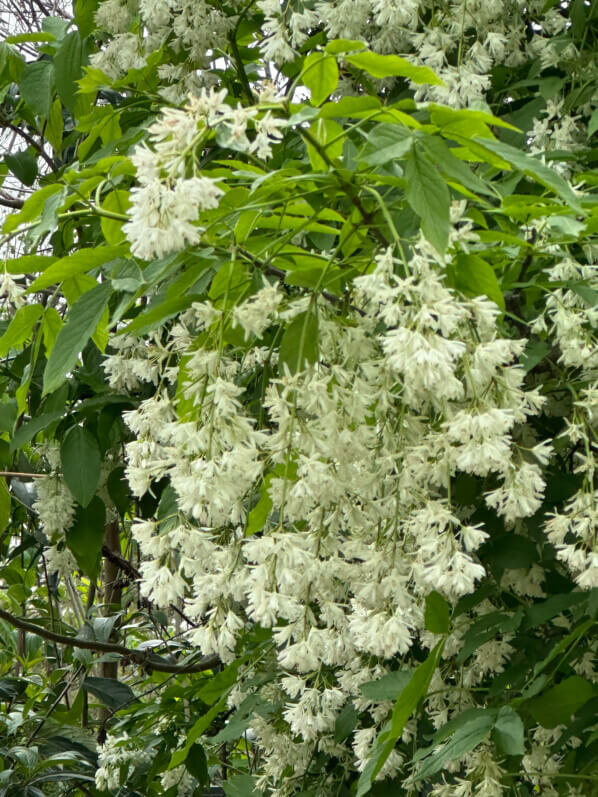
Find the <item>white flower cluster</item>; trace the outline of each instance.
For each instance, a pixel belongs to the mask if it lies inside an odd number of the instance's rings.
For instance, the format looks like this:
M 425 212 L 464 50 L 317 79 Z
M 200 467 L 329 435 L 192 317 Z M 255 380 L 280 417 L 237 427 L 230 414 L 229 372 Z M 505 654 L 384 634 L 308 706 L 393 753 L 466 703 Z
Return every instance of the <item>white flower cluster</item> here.
M 194 793 L 197 782 L 189 773 L 183 764 L 170 770 L 165 771 L 160 777 L 160 781 L 162 788 L 166 791 L 176 785 L 176 797 L 190 797 Z
M 119 78 L 130 69 L 138 69 L 144 67 L 148 56 L 169 43 L 175 52 L 185 51 L 188 58 L 162 71 L 161 78 L 172 80 L 173 85 L 163 92 L 168 99 L 174 102 L 182 100 L 189 91 L 195 90 L 210 81 L 208 70 L 215 51 L 225 51 L 229 32 L 235 28 L 237 15 L 228 15 L 205 0 L 102 0 L 96 13 L 96 22 L 99 28 L 113 35 L 109 43 L 97 53 L 93 54 L 90 59 L 93 66 L 101 69 L 112 78 Z M 197 75 L 197 68 L 204 70 L 200 82 Z M 132 26 L 140 32 L 129 33 Z M 141 24 L 134 25 L 136 18 L 140 18 Z
M 547 331 L 558 346 L 559 353 L 558 360 L 565 370 L 564 382 L 571 385 L 571 398 L 566 406 L 566 425 L 561 437 L 569 442 L 574 455 L 574 474 L 578 474 L 580 486 L 561 511 L 553 514 L 546 524 L 548 538 L 557 550 L 557 556 L 570 570 L 579 586 L 585 589 L 598 587 L 598 554 L 596 550 L 596 529 L 598 525 L 598 492 L 595 488 L 595 479 L 598 468 L 598 447 L 596 443 L 596 426 L 598 419 L 598 308 L 591 299 L 598 287 L 598 266 L 594 252 L 588 249 L 588 264 L 581 265 L 568 256 L 548 271 L 549 279 L 561 281 L 564 286 L 552 290 L 546 302 L 546 312 L 535 324 L 539 332 Z M 586 284 L 589 295 L 581 288 L 578 293 L 573 287 L 581 283 Z M 567 374 L 575 375 L 575 379 L 568 379 Z
M 150 763 L 155 755 L 151 750 L 143 749 L 134 740 L 130 739 L 126 732 L 119 736 L 109 735 L 100 750 L 98 758 L 98 767 L 95 774 L 96 787 L 100 790 L 117 790 L 124 785 L 129 777 L 137 766 Z
M 528 143 L 530 153 L 543 155 L 546 151 L 558 150 L 570 153 L 584 149 L 585 143 L 585 134 L 580 115 L 573 116 L 564 112 L 564 98 L 560 98 L 555 101 L 550 99 L 541 117 L 535 119 L 533 126 L 529 133 Z M 559 163 L 558 161 L 554 164 L 554 168 L 566 176 L 569 175 L 570 170 L 566 163 Z
M 334 746 L 334 720 L 349 696 L 382 723 L 390 706 L 376 706 L 359 694 L 359 684 L 385 673 L 384 661 L 406 653 L 417 640 L 428 647 L 434 639 L 423 627 L 424 597 L 436 589 L 451 603 L 470 591 L 486 573 L 474 554 L 488 536 L 483 526 L 467 521 L 467 510 L 452 503 L 450 489 L 456 474 L 493 478 L 495 486 L 484 498 L 510 525 L 537 512 L 545 489 L 538 461 L 547 461 L 548 445 L 522 446 L 515 431 L 545 403 L 539 391 L 523 388 L 524 371 L 517 363 L 526 341 L 502 339 L 496 333 L 499 309 L 486 298 L 463 299 L 446 287 L 432 251 L 422 242 L 404 275 L 389 251 L 379 255 L 372 272 L 356 280 L 355 307 L 344 320 L 327 303 L 319 303 L 319 360 L 296 375 L 284 371 L 267 385 L 263 402 L 266 416 L 259 422 L 243 399 L 245 386 L 268 355 L 258 342 L 268 326 L 310 310 L 310 300 L 285 300 L 276 286 L 268 284 L 233 310 L 232 316 L 255 346 L 240 359 L 218 343 L 228 315 L 210 303 L 194 305 L 173 328 L 165 349 L 179 356 L 180 369 L 168 365 L 167 382 L 178 385 L 177 395 L 164 387 L 125 417 L 136 439 L 127 446 L 128 479 L 138 497 L 166 476 L 177 494 L 178 513 L 167 522 L 138 521 L 132 529 L 144 555 L 142 591 L 162 606 L 186 597 L 186 613 L 198 624 L 189 637 L 204 653 L 217 653 L 225 662 L 233 660 L 238 636 L 253 622 L 274 631 L 287 736 L 261 719 L 252 726 L 266 757 L 264 782 L 276 782 L 291 761 L 297 769 L 317 744 Z M 474 667 L 477 680 L 489 672 L 500 672 L 510 652 L 507 639 L 482 649 Z M 365 726 L 356 737 L 356 760 L 347 765 L 363 766 L 375 727 Z M 127 367 L 127 351 L 111 356 L 111 374 Z M 335 673 L 332 685 L 316 677 L 323 667 Z M 400 757 L 388 759 L 386 773 L 400 767 Z M 375 673 L 370 664 L 373 655 L 382 662 Z M 260 523 L 252 527 L 256 500 Z M 202 333 L 202 349 L 192 342 Z
M 103 367 L 111 387 L 118 391 L 132 391 L 136 389 L 143 383 L 149 383 L 157 386 L 164 362 L 169 353 L 162 347 L 157 339 L 141 340 L 125 335 L 111 337 L 110 344 L 115 353 L 106 357 L 103 362 Z
M 14 316 L 14 311 L 18 309 L 25 304 L 25 287 L 18 282 L 19 279 L 24 279 L 24 275 L 16 274 L 11 274 L 4 272 L 0 278 L 0 304 L 10 317 Z
M 200 118 L 196 105 L 194 110 L 166 110 L 162 115 L 149 129 L 149 140 L 154 145 L 153 149 L 143 146 L 137 149 L 132 157 L 140 184 L 132 189 L 130 219 L 124 226 L 124 231 L 131 244 L 131 250 L 134 255 L 147 260 L 180 250 L 188 244 L 196 244 L 200 241 L 201 228 L 194 224 L 200 211 L 217 207 L 222 191 L 213 179 L 202 176 L 185 177 L 185 157 L 193 148 L 198 140 L 198 129 Z
M 35 484 L 37 495 L 33 508 L 38 514 L 41 528 L 50 539 L 57 533 L 62 533 L 70 527 L 74 516 L 75 502 L 63 479 L 58 474 L 52 474 L 36 480 Z
M 504 0 L 453 0 L 448 4 L 435 0 L 320 0 L 312 7 L 283 4 L 273 0 L 259 0 L 257 5 L 266 17 L 260 32 L 262 53 L 265 60 L 283 64 L 297 58 L 300 48 L 317 27 L 323 26 L 330 39 L 364 40 L 376 52 L 403 55 L 415 64 L 433 68 L 445 85 L 413 86 L 416 99 L 444 103 L 456 108 L 483 102 L 491 83 L 491 72 L 494 67 L 516 68 L 530 58 L 539 59 L 543 69 L 558 66 L 566 59 L 576 57 L 575 48 L 559 37 L 567 24 L 565 17 L 541 1 L 531 2 Z M 561 134 L 569 138 L 570 125 L 566 124 Z M 551 148 L 555 148 L 559 132 L 555 130 Z M 345 81 L 346 90 L 351 92 L 351 82 Z
M 198 96 L 190 96 L 184 109 L 165 109 L 160 118 L 149 127 L 149 138 L 152 148 L 145 145 L 138 147 L 132 155 L 139 184 L 132 189 L 130 218 L 123 228 L 130 243 L 132 254 L 146 260 L 158 258 L 199 242 L 203 229 L 196 224 L 200 212 L 217 208 L 223 193 L 216 180 L 196 173 L 193 167 L 193 176 L 186 176 L 187 156 L 193 156 L 195 148 L 206 139 L 209 129 L 215 129 L 225 136 L 230 148 L 257 154 L 261 158 L 268 159 L 272 153 L 272 143 L 283 137 L 279 127 L 286 125 L 285 121 L 274 117 L 269 110 L 259 115 L 258 107 L 244 108 L 240 106 L 233 108 L 225 102 L 227 92 L 202 89 Z M 247 135 L 250 119 L 256 134 L 251 142 Z

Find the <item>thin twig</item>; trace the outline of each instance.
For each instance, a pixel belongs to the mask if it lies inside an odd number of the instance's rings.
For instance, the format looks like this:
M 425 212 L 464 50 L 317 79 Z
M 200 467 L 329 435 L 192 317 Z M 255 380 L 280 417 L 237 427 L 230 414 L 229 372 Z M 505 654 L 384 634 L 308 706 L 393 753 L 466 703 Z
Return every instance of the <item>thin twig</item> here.
M 60 692 L 44 716 L 33 731 L 27 741 L 27 747 L 29 747 L 34 739 L 42 728 L 45 723 L 59 704 L 63 697 L 66 695 L 78 676 L 84 671 L 84 667 L 80 666 L 72 675 L 72 677 L 66 681 L 64 688 Z
M 30 478 L 43 478 L 47 476 L 47 474 L 32 473 L 22 472 L 4 471 L 0 471 L 0 476 L 6 476 Z

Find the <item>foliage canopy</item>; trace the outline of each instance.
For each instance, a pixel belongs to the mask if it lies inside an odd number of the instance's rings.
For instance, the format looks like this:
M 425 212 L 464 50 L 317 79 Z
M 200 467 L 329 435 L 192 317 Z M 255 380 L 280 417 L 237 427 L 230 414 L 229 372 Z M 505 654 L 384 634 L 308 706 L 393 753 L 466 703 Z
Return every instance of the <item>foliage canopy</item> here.
M 596 131 L 598 2 L 586 0 L 454 0 L 219 3 L 200 0 L 75 0 L 72 17 L 46 16 L 39 31 L 10 37 L 0 45 L 1 120 L 21 142 L 0 164 L 5 185 L 20 185 L 24 201 L 6 198 L 0 335 L 0 553 L 1 795 L 28 795 L 241 795 L 592 795 L 598 772 L 596 621 L 598 588 L 596 449 L 598 409 Z

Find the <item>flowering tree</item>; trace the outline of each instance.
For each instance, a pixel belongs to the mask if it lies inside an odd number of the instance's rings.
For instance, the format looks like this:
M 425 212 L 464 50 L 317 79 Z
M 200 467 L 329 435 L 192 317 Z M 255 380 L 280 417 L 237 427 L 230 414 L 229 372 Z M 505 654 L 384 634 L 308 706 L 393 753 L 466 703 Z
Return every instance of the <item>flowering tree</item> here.
M 401 0 L 218 3 L 201 0 L 76 0 L 72 18 L 45 16 L 38 31 L 7 39 L 0 50 L 2 110 L 28 146 L 5 156 L 2 170 L 34 191 L 4 222 L 0 510 L 3 595 L 0 610 L 2 733 L 0 793 L 7 795 L 385 795 L 591 795 L 598 772 L 597 516 L 594 479 L 598 412 L 596 130 L 598 4 L 584 0 Z M 15 47 L 25 43 L 38 55 L 26 60 Z

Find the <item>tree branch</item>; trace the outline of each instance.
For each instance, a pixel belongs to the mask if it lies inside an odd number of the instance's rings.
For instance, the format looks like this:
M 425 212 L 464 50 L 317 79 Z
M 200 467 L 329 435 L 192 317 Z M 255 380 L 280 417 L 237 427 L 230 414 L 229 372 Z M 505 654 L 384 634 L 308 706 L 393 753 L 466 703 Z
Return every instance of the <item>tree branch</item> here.
M 123 571 L 126 575 L 135 580 L 139 580 L 141 576 L 140 572 L 128 561 L 111 549 L 105 544 L 103 544 L 101 552 L 104 557 Z
M 11 208 L 16 209 L 22 209 L 24 202 L 22 199 L 5 197 L 0 194 L 0 205 Z
M 149 670 L 179 674 L 186 674 L 202 672 L 213 668 L 220 663 L 219 657 L 215 655 L 205 656 L 196 664 L 176 664 L 167 662 L 148 652 L 128 648 L 119 644 L 92 640 L 86 640 L 60 634 L 50 631 L 0 609 L 0 619 L 4 620 L 16 628 L 39 636 L 49 641 L 81 649 L 85 649 L 105 653 L 117 653 L 137 664 Z
M 110 549 L 107 545 L 102 545 L 102 555 L 118 567 L 131 579 L 137 581 L 142 578 L 141 573 L 127 560 Z M 190 620 L 176 605 L 171 603 L 169 607 L 174 611 L 191 626 L 196 628 L 197 624 Z
M 49 9 L 45 7 L 41 1 L 42 0 L 32 0 L 32 3 L 35 3 L 39 9 L 44 15 L 44 16 L 48 17 L 52 16 L 52 15 Z
M 44 159 L 51 170 L 55 171 L 57 167 L 53 160 L 45 151 L 39 142 L 38 142 L 26 131 L 19 127 L 7 121 L 0 122 L 1 126 L 6 127 L 22 137 L 25 141 L 37 151 L 40 156 Z

